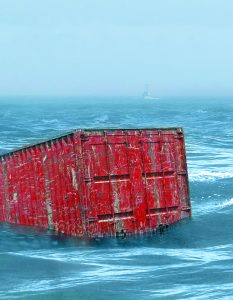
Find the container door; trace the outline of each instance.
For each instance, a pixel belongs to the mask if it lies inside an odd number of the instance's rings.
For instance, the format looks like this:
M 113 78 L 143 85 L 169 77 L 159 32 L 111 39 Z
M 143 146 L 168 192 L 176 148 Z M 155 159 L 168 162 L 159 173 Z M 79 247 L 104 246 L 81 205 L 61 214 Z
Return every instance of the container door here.
M 86 190 L 88 201 L 88 211 L 87 226 L 91 234 L 118 233 L 127 233 L 144 230 L 146 221 L 146 209 L 144 193 L 144 187 L 142 179 L 142 170 L 140 138 L 134 132 L 128 134 L 125 130 L 115 132 L 101 132 L 94 134 L 88 133 L 82 140 L 82 144 L 85 174 L 84 179 L 86 183 Z
M 101 235 L 105 232 L 109 234 L 114 233 L 113 208 L 111 198 L 111 188 L 109 172 L 109 167 L 107 159 L 108 158 L 107 151 L 107 146 L 103 137 L 102 134 L 91 135 L 91 133 L 81 134 L 81 138 L 83 161 L 84 179 L 83 177 L 87 202 L 86 209 L 86 229 L 89 234 L 93 236 Z M 102 226 L 100 226 L 99 221 L 102 221 Z
M 169 220 L 170 216 L 170 212 L 177 209 L 179 205 L 179 196 L 178 191 L 175 158 L 175 143 L 174 134 L 170 132 L 147 131 L 143 133 L 143 162 L 144 168 L 143 174 L 146 191 L 147 205 L 147 212 L 150 223 L 150 227 L 153 228 L 160 224 L 167 224 L 171 222 Z

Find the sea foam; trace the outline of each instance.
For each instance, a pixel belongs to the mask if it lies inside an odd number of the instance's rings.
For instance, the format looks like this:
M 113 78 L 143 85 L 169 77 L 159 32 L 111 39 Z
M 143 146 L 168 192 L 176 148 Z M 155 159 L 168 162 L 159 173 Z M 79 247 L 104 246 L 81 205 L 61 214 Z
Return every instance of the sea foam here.
M 189 177 L 190 181 L 195 182 L 211 181 L 215 181 L 219 179 L 233 178 L 233 172 L 225 171 L 220 172 L 216 171 L 210 171 L 205 170 L 198 172 L 194 173 L 190 172 L 189 175 Z

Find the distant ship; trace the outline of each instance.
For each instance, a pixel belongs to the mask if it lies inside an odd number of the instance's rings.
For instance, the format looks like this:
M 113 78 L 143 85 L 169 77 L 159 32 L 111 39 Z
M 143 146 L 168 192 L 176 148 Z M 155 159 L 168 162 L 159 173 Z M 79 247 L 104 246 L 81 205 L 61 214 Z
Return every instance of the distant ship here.
M 143 99 L 146 100 L 156 100 L 160 99 L 157 97 L 153 97 L 150 92 L 149 85 L 147 85 L 149 84 L 145 85 L 144 91 L 142 95 Z

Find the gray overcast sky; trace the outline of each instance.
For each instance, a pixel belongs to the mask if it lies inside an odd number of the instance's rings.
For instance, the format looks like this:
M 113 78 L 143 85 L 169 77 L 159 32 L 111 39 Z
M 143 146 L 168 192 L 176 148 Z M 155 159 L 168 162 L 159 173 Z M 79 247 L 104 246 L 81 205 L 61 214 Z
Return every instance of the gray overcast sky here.
M 153 92 L 159 96 L 174 95 L 202 95 L 233 96 L 233 0 L 94 0 L 0 0 L 0 95 L 56 95 L 60 96 L 69 95 L 141 95 L 145 83 L 149 83 Z

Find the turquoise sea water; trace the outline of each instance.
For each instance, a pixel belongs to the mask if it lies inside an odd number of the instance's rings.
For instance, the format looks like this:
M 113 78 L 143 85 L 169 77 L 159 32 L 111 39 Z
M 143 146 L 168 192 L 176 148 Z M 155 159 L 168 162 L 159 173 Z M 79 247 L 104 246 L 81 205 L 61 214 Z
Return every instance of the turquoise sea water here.
M 110 239 L 87 241 L 66 237 L 56 236 L 40 230 L 3 224 L 0 225 L 0 299 L 233 299 L 233 142 L 233 99 L 177 99 L 144 100 L 135 98 L 109 98 L 31 99 L 19 98 L 15 99 L 0 99 L 0 154 L 29 143 L 33 143 L 76 128 L 99 128 L 172 127 L 176 126 L 183 127 L 185 132 L 193 218 L 171 227 L 164 235 L 159 235 L 130 238 L 123 240 Z

